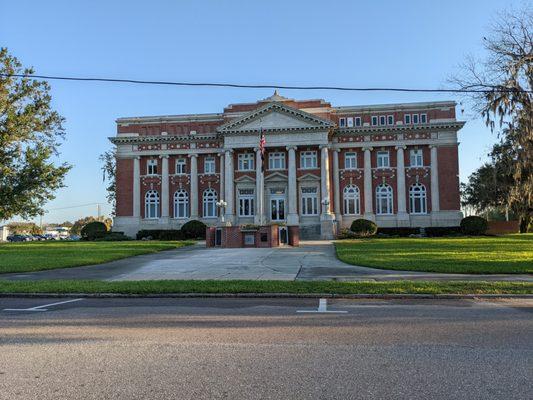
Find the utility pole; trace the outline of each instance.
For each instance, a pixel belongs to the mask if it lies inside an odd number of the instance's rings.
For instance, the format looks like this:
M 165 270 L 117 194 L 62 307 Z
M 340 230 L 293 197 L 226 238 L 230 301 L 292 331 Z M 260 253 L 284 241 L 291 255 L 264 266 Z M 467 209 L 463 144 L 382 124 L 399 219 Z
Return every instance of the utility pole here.
M 97 203 L 97 220 L 100 221 L 101 219 L 101 214 L 100 203 Z

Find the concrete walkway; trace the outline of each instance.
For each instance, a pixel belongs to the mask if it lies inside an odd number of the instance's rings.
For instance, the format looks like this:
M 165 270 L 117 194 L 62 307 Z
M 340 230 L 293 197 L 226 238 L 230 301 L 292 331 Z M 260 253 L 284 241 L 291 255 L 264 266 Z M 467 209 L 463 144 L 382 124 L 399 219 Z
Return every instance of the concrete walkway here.
M 448 274 L 385 270 L 350 265 L 337 260 L 332 242 L 328 241 L 305 241 L 299 248 L 235 249 L 206 249 L 204 243 L 199 243 L 193 246 L 123 259 L 99 265 L 26 273 L 0 275 L 0 279 L 20 280 L 67 279 L 130 280 L 188 279 L 200 280 L 209 279 L 221 280 L 238 279 L 261 280 L 326 280 L 347 281 L 370 280 L 380 281 L 393 280 L 482 280 L 533 281 L 533 275 L 482 275 Z

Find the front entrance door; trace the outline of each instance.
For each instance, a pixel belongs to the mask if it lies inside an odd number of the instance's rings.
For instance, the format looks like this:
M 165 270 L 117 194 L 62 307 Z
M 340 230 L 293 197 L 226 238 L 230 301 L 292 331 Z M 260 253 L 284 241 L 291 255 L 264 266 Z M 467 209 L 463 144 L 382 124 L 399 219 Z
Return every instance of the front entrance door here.
M 278 221 L 285 220 L 285 198 L 276 196 L 275 197 L 271 197 L 271 201 L 270 205 L 271 209 L 271 220 L 274 221 Z

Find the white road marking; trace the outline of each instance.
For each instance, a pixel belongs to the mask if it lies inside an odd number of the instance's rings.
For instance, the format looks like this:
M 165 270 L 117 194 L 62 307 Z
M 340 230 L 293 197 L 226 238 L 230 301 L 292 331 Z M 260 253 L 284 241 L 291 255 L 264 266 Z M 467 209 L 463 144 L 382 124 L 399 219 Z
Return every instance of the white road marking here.
M 29 308 L 22 309 L 8 308 L 2 310 L 4 311 L 22 311 L 35 312 L 39 312 L 48 311 L 47 307 L 74 302 L 75 302 L 79 301 L 84 299 L 83 298 L 79 298 L 77 299 L 67 300 L 65 301 L 47 304 L 39 306 L 37 306 Z
M 343 314 L 348 312 L 346 311 L 340 311 L 342 310 L 335 311 L 331 310 L 327 310 L 327 299 L 325 299 L 321 298 L 320 300 L 319 298 L 319 305 L 317 309 L 318 310 L 298 310 L 295 312 L 300 313 L 341 313 Z

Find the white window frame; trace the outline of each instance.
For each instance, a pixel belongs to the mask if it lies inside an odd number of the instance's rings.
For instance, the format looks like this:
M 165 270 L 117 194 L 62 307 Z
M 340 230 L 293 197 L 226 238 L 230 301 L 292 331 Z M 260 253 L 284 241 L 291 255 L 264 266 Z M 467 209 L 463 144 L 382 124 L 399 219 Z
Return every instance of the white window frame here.
M 318 168 L 317 153 L 316 151 L 303 151 L 301 152 L 300 153 L 300 169 L 314 169 Z
M 186 159 L 184 158 L 177 158 L 175 164 L 175 174 L 180 175 L 185 175 L 186 173 Z
M 269 170 L 285 170 L 286 168 L 286 157 L 285 152 L 270 152 L 268 155 L 268 164 Z
M 405 114 L 404 117 L 404 124 L 409 125 L 412 123 L 411 114 Z
M 420 123 L 422 124 L 426 124 L 427 122 L 427 114 L 425 113 L 421 113 L 420 116 Z
M 394 125 L 394 115 L 388 115 L 387 118 L 387 125 L 391 126 Z
M 385 126 L 387 123 L 387 117 L 385 115 L 381 115 L 380 117 L 379 115 L 379 125 L 381 126 Z
M 147 175 L 158 175 L 158 163 L 157 159 L 151 159 L 147 160 Z
M 392 187 L 387 184 L 381 184 L 376 187 L 376 215 L 392 215 L 394 206 L 393 201 L 393 194 Z
M 419 114 L 412 114 L 412 124 L 414 125 L 419 124 L 420 119 L 419 118 Z M 416 118 L 416 122 L 415 120 Z
M 253 217 L 255 214 L 255 192 L 253 188 L 239 188 L 238 191 L 238 213 L 239 217 Z
M 184 189 L 178 189 L 174 194 L 174 218 L 179 219 L 189 218 L 189 196 L 188 192 Z
M 361 117 L 355 117 L 354 122 L 354 126 L 357 127 L 363 126 L 362 125 L 362 121 Z
M 421 149 L 411 149 L 410 152 L 410 167 L 422 167 L 424 166 L 423 157 L 423 150 Z
M 390 168 L 390 155 L 389 151 L 378 151 L 376 157 L 376 164 L 378 169 L 383 169 Z
M 357 185 L 348 185 L 343 189 L 344 209 L 344 215 L 360 215 L 360 191 Z
M 209 156 L 204 158 L 204 174 L 215 174 L 216 172 L 216 164 L 215 157 Z
M 238 156 L 238 171 L 253 171 L 254 169 L 254 154 L 252 153 L 239 153 Z
M 352 117 L 347 117 L 346 120 L 347 124 L 345 125 L 348 127 L 353 127 L 354 125 L 354 118 Z
M 203 218 L 217 218 L 217 206 L 216 204 L 218 200 L 218 196 L 216 190 L 209 188 L 203 191 L 202 200 Z
M 145 219 L 158 219 L 160 214 L 159 213 L 160 198 L 159 193 L 155 190 L 148 190 L 145 195 L 145 216 L 144 214 Z
M 378 117 L 376 116 L 371 116 L 371 126 L 377 126 L 378 124 Z
M 302 216 L 315 216 L 319 215 L 318 204 L 318 187 L 301 187 L 301 208 L 300 212 Z
M 355 152 L 346 152 L 344 155 L 344 169 L 347 170 L 353 170 L 357 169 L 357 153 Z
M 339 119 L 339 127 L 346 127 L 346 118 L 344 117 L 340 118 Z
M 416 183 L 410 186 L 409 192 L 410 214 L 420 215 L 421 214 L 427 214 L 427 191 L 424 185 Z

